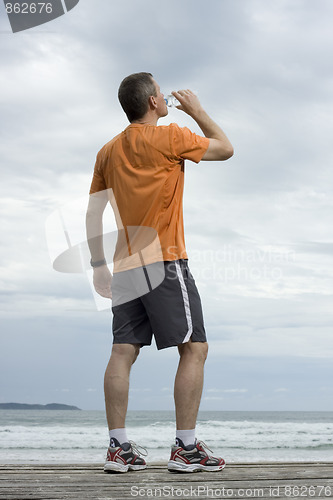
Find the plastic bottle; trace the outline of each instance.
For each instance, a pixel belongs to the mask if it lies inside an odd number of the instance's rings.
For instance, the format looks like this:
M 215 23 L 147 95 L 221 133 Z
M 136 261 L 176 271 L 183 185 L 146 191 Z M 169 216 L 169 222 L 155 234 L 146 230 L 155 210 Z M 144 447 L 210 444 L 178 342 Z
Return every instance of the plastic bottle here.
M 179 105 L 180 105 L 180 103 L 173 94 L 168 94 L 164 99 L 168 107 L 175 107 Z M 198 96 L 198 92 L 196 91 L 192 91 L 194 95 Z
M 175 107 L 179 105 L 180 105 L 180 103 L 176 98 L 176 97 L 171 94 L 169 95 L 167 95 L 166 98 L 164 98 L 165 101 L 167 106 L 170 107 Z

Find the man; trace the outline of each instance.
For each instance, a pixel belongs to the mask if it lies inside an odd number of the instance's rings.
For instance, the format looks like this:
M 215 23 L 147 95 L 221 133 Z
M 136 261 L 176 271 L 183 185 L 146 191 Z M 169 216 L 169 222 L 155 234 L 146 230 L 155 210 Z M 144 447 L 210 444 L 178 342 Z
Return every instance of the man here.
M 202 392 L 204 366 L 208 349 L 199 294 L 188 266 L 184 238 L 182 204 L 184 177 L 184 159 L 198 162 L 202 160 L 226 160 L 233 155 L 233 147 L 222 130 L 203 109 L 197 96 L 188 89 L 172 93 L 180 103 L 177 107 L 195 120 L 205 136 L 200 136 L 173 123 L 167 126 L 157 126 L 158 119 L 168 114 L 166 103 L 158 85 L 150 73 L 136 73 L 125 78 L 119 88 L 118 97 L 130 123 L 126 129 L 103 147 L 98 153 L 90 193 L 90 200 L 87 213 L 87 234 L 91 255 L 95 289 L 102 296 L 112 298 L 113 324 L 113 345 L 110 360 L 106 369 L 104 383 L 106 411 L 110 437 L 110 443 L 104 470 L 121 472 L 144 469 L 146 464 L 139 451 L 127 438 L 125 423 L 127 409 L 130 371 L 142 346 L 151 344 L 153 334 L 158 349 L 177 346 L 180 357 L 174 388 L 176 416 L 176 443 L 172 448 L 168 467 L 170 471 L 190 472 L 198 470 L 219 471 L 226 465 L 223 459 L 208 456 L 204 443 L 196 440 L 195 427 Z M 102 215 L 108 201 L 112 203 L 119 231 L 119 235 L 115 254 L 113 279 L 105 261 L 102 237 Z M 151 229 L 159 238 L 145 238 L 139 232 Z M 141 271 L 146 288 L 138 289 L 136 277 Z M 155 265 L 160 265 L 157 271 L 158 276 L 163 266 L 163 276 L 153 284 Z M 130 228 L 138 228 L 135 232 L 130 237 Z M 144 253 L 146 246 L 152 249 Z

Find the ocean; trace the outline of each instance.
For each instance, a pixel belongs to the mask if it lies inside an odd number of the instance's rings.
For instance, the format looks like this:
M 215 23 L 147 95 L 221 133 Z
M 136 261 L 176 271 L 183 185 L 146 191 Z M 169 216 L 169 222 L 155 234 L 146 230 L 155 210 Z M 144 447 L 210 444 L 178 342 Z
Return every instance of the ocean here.
M 221 456 L 229 463 L 244 463 L 273 461 L 282 462 L 294 462 L 333 461 L 333 412 L 281 412 L 201 411 L 199 415 L 197 426 L 197 438 L 204 441 L 213 451 L 215 456 Z M 0 410 L 0 463 L 14 464 L 23 463 L 31 464 L 46 463 L 104 463 L 109 439 L 104 411 L 36 410 Z M 157 462 L 167 462 L 170 454 L 170 445 L 174 442 L 175 432 L 174 413 L 167 411 L 129 411 L 127 418 L 127 430 L 128 438 L 148 449 L 148 463 Z

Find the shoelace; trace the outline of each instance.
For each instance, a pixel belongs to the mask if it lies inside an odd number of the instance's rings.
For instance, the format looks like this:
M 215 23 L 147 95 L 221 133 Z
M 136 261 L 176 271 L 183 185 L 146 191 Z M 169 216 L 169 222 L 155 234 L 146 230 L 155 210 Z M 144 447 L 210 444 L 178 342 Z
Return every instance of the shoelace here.
M 208 446 L 205 442 L 201 441 L 199 441 L 195 443 L 197 444 L 195 445 L 199 445 L 205 450 L 207 450 L 211 452 L 212 454 L 213 452 Z
M 146 456 L 148 455 L 148 452 L 146 448 L 142 446 L 137 445 L 136 443 L 130 440 L 129 441 L 129 442 L 132 448 L 133 452 L 134 452 L 139 455 Z M 140 451 L 140 450 L 144 450 L 145 451 Z

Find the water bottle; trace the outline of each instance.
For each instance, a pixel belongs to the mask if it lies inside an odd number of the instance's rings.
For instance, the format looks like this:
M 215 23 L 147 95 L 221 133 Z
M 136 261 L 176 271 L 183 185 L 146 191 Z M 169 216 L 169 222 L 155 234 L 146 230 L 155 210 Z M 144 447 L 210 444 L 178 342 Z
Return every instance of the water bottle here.
M 180 103 L 176 98 L 174 95 L 170 94 L 164 99 L 165 101 L 167 106 L 170 107 L 175 107 L 179 105 L 180 105 Z
M 180 103 L 176 98 L 174 95 L 170 94 L 165 98 L 164 99 L 165 101 L 167 106 L 170 107 L 175 107 L 179 105 L 180 105 Z M 194 95 L 198 96 L 198 92 L 196 91 L 192 91 Z

